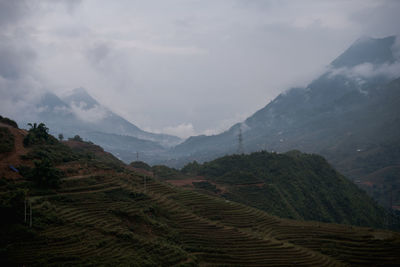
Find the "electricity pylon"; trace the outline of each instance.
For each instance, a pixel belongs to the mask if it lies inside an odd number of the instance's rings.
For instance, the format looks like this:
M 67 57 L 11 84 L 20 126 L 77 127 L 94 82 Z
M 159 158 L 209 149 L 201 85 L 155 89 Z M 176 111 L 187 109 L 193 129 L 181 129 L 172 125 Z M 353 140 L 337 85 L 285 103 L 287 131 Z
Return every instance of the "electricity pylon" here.
M 239 127 L 238 142 L 238 154 L 243 154 L 244 152 L 243 143 L 243 139 L 241 125 Z

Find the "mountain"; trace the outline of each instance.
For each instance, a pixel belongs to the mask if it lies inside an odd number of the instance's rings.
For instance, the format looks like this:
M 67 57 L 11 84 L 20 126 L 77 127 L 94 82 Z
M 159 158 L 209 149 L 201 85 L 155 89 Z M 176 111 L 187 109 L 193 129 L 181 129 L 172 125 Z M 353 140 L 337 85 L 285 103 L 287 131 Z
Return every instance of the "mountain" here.
M 238 134 L 242 130 L 243 146 L 246 152 L 265 150 L 283 152 L 295 149 L 306 152 L 321 154 L 341 172 L 365 188 L 379 200 L 382 205 L 389 206 L 389 191 L 393 190 L 393 206 L 400 205 L 400 106 L 400 63 L 393 50 L 396 40 L 394 36 L 380 39 L 366 38 L 360 39 L 330 64 L 326 72 L 304 88 L 293 88 L 283 93 L 243 122 L 233 126 L 227 131 L 218 135 L 192 137 L 170 150 L 174 161 L 167 162 L 170 166 L 181 167 L 187 162 L 195 160 L 203 162 L 228 154 L 236 153 L 238 149 Z
M 151 173 L 147 175 L 137 172 L 94 144 L 80 141 L 66 141 L 62 142 L 40 130 L 22 131 L 9 123 L 1 121 L 0 128 L 8 129 L 0 136 L 14 141 L 11 150 L 0 151 L 0 165 L 11 164 L 19 169 L 18 174 L 10 168 L 0 168 L 0 209 L 2 216 L 0 223 L 0 266 L 246 266 L 396 266 L 400 264 L 400 235 L 396 232 L 338 224 L 282 219 L 255 208 L 214 196 L 172 186 L 161 181 Z M 25 148 L 22 140 L 31 135 L 33 142 Z M 222 159 L 219 166 L 225 168 L 227 159 Z M 312 166 L 295 166 L 307 169 Z
M 396 38 L 395 36 L 391 36 L 379 39 L 376 39 L 368 37 L 364 37 L 359 39 L 350 47 L 330 64 L 335 68 L 348 67 L 353 67 L 365 63 L 370 63 L 376 65 L 387 63 L 391 64 L 395 62 L 396 60 L 393 54 L 393 45 L 395 44 Z
M 63 98 L 63 101 L 67 103 L 72 109 L 76 111 L 75 114 L 80 119 L 85 121 L 85 124 L 89 123 L 89 126 L 91 130 L 107 133 L 132 136 L 141 139 L 159 143 L 163 146 L 168 147 L 173 146 L 181 142 L 181 139 L 175 136 L 164 134 L 156 134 L 144 131 L 108 109 L 101 105 L 87 93 L 85 89 L 81 88 L 77 88 L 69 95 Z M 94 116 L 96 120 L 91 120 Z M 79 114 L 81 112 L 84 114 Z
M 153 160 L 158 159 L 164 152 L 166 148 L 178 144 L 182 139 L 171 135 L 150 133 L 142 130 L 133 124 L 101 105 L 82 88 L 74 89 L 69 95 L 62 98 L 50 92 L 44 94 L 37 106 L 37 110 L 41 111 L 37 116 L 37 120 L 45 123 L 51 130 L 54 135 L 61 133 L 67 137 L 79 135 L 85 139 L 90 140 L 97 143 L 127 162 L 135 160 L 139 154 L 143 160 Z M 26 125 L 26 122 L 20 125 Z

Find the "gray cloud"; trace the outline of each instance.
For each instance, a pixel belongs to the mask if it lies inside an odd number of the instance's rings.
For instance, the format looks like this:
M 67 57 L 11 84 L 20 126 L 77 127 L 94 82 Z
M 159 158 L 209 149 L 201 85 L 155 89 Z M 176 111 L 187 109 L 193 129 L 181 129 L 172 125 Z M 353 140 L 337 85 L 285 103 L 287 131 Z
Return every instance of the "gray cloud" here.
M 10 1 L 8 0 L 0 0 L 0 25 L 4 30 L 4 27 L 11 25 L 13 25 L 18 22 L 25 16 L 29 14 L 29 6 L 27 1 L 21 0 Z
M 87 50 L 87 56 L 90 62 L 95 66 L 96 66 L 102 63 L 110 53 L 111 48 L 110 47 L 110 46 L 105 43 L 97 43 Z
M 16 80 L 20 78 L 28 72 L 30 67 L 36 56 L 36 54 L 33 49 L 23 45 L 18 45 L 14 43 L 3 40 L 0 44 L 0 75 L 5 79 Z
M 259 109 L 288 87 L 307 84 L 327 65 L 354 41 L 364 34 L 375 38 L 399 33 L 400 1 L 357 0 L 353 1 L 247 1 L 243 0 L 201 1 L 194 0 L 148 1 L 115 1 L 97 0 L 75 1 L 62 0 L 22 1 L 0 1 L 0 27 L 0 49 L 1 101 L 0 113 L 12 115 L 15 109 L 9 102 L 24 98 L 28 95 L 38 95 L 46 89 L 59 93 L 83 86 L 100 102 L 141 127 L 161 132 L 175 132 L 181 136 L 202 133 L 214 133 L 225 129 Z M 359 70 L 367 76 L 370 66 L 363 66 Z M 393 66 L 383 66 L 379 71 L 388 73 Z

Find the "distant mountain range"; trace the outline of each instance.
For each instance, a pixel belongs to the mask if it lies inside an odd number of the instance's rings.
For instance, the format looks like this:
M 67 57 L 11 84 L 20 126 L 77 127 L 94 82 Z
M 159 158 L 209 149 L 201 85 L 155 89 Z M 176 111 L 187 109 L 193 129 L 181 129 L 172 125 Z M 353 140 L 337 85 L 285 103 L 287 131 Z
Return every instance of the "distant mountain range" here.
M 240 131 L 242 135 L 242 145 L 246 153 L 263 150 L 284 152 L 295 149 L 305 152 L 321 154 L 342 173 L 356 182 L 386 206 L 400 203 L 400 63 L 396 53 L 396 37 L 391 36 L 382 39 L 364 38 L 358 40 L 340 56 L 332 61 L 324 73 L 304 88 L 293 88 L 281 94 L 263 108 L 242 122 L 234 125 L 228 130 L 218 135 L 190 137 L 182 143 L 182 139 L 170 135 L 150 133 L 142 130 L 100 104 L 82 88 L 76 89 L 69 95 L 61 98 L 51 93 L 44 95 L 37 107 L 40 111 L 37 121 L 44 121 L 54 134 L 63 133 L 65 137 L 71 137 L 77 134 L 85 139 L 95 142 L 127 163 L 139 159 L 151 164 L 162 164 L 179 168 L 192 161 L 204 162 L 229 154 L 238 153 Z M 392 204 L 390 202 L 388 195 L 392 195 Z
M 389 205 L 389 190 L 393 191 L 394 202 L 400 203 L 400 78 L 400 63 L 395 56 L 394 49 L 396 38 L 393 36 L 381 39 L 364 38 L 357 41 L 329 65 L 327 71 L 304 88 L 293 88 L 283 93 L 243 122 L 234 125 L 227 131 L 217 135 L 192 137 L 170 150 L 175 160 L 166 162 L 171 166 L 181 167 L 188 162 L 195 160 L 201 162 L 208 161 L 223 155 L 237 153 L 239 144 L 238 137 L 241 128 L 244 151 L 249 152 L 264 150 L 283 152 L 296 149 L 304 152 L 321 154 L 341 172 L 371 192 L 385 206 Z
M 183 141 L 179 138 L 174 136 L 163 134 L 157 134 L 144 131 L 100 104 L 82 88 L 74 89 L 69 95 L 61 98 L 54 94 L 49 92 L 45 94 L 37 105 L 37 109 L 41 112 L 37 115 L 39 121 L 44 122 L 50 129 L 51 133 L 56 136 L 61 132 L 66 138 L 79 135 L 83 138 L 99 144 L 105 149 L 126 161 L 131 161 L 139 157 L 143 160 L 157 159 L 167 148 L 175 145 Z M 21 125 L 26 125 L 26 122 L 22 122 Z

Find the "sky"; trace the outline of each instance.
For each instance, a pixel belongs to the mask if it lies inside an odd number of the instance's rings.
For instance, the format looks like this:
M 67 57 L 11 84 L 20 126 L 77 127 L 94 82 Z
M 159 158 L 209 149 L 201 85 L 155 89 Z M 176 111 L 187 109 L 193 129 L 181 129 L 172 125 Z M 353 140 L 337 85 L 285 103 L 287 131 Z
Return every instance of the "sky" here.
M 50 91 L 58 95 L 64 95 L 75 88 L 83 87 L 100 103 L 144 130 L 173 134 L 185 138 L 193 135 L 218 133 L 243 120 L 270 102 L 278 95 L 291 87 L 305 86 L 325 70 L 326 66 L 359 38 L 365 36 L 378 38 L 393 35 L 400 35 L 400 1 L 348 0 L 325 1 L 247 0 L 115 0 L 0 0 L 0 114 L 17 119 L 26 118 L 34 113 L 34 104 L 43 92 Z

